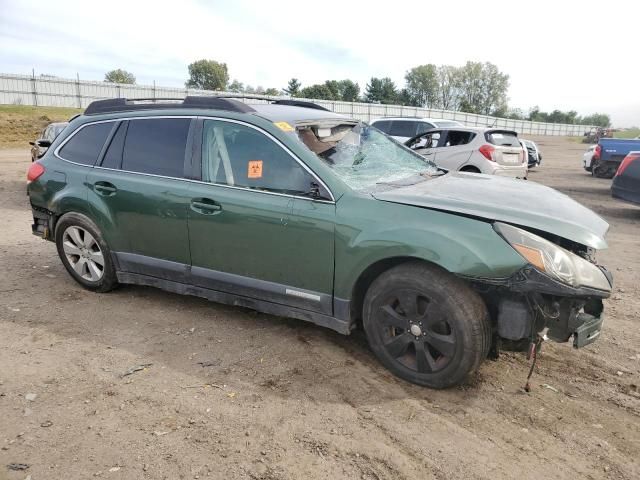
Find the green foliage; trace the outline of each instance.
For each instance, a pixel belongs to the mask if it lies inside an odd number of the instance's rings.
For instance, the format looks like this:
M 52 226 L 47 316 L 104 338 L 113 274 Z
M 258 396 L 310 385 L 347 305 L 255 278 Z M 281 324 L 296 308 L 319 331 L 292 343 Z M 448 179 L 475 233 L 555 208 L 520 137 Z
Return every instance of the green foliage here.
M 278 89 L 271 87 L 272 88 L 267 88 L 264 93 L 265 95 L 272 96 L 278 96 L 280 95 L 280 91 Z
M 307 98 L 328 100 L 351 101 L 357 101 L 360 90 L 358 84 L 350 80 L 346 79 L 347 80 L 328 80 L 323 84 L 316 84 L 304 88 L 299 92 L 301 97 Z
M 393 104 L 398 102 L 399 94 L 393 81 L 388 77 L 380 78 L 372 77 L 366 87 L 364 96 L 366 102 L 370 103 Z
M 121 69 L 116 69 L 110 71 L 106 73 L 104 81 L 107 82 L 125 84 L 135 84 L 136 80 L 135 76 L 131 73 L 125 70 Z
M 549 113 L 540 111 L 539 107 L 535 106 L 530 110 L 529 115 L 522 118 L 529 120 L 538 122 L 553 123 L 572 124 L 591 125 L 603 127 L 611 127 L 611 121 L 609 115 L 597 113 L 583 117 L 579 116 L 576 111 L 570 111 L 564 112 L 557 109 Z
M 460 96 L 459 109 L 466 112 L 487 115 L 495 111 L 506 109 L 507 101 L 507 92 L 509 85 L 509 76 L 500 72 L 496 66 L 489 62 L 468 62 L 460 69 L 459 76 L 459 84 Z
M 192 63 L 188 66 L 189 74 L 189 79 L 186 83 L 186 88 L 192 88 L 210 90 L 226 90 L 229 79 L 228 69 L 226 63 L 220 63 L 216 61 L 203 59 Z
M 439 108 L 439 90 L 438 67 L 432 63 L 415 67 L 408 71 L 405 76 L 406 84 L 406 89 L 410 99 L 410 103 L 414 105 L 430 108 Z
M 292 78 L 288 83 L 287 87 L 283 91 L 292 97 L 295 97 L 299 95 L 300 91 L 301 84 L 298 80 L 297 78 Z
M 243 93 L 245 90 L 244 84 L 234 79 L 233 81 L 227 88 L 228 91 L 236 93 Z

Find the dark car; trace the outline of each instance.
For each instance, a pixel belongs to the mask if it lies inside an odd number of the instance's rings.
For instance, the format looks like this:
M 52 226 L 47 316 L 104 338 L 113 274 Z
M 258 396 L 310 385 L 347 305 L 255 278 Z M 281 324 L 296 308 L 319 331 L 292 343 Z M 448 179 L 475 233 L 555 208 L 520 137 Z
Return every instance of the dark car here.
M 43 156 L 48 148 L 55 139 L 64 129 L 69 124 L 67 122 L 50 123 L 42 132 L 39 139 L 29 142 L 31 146 L 31 156 L 32 162 Z
M 542 154 L 535 142 L 530 140 L 522 139 L 521 143 L 527 154 L 527 158 L 528 168 L 530 169 L 540 165 L 542 160 Z
M 373 352 L 390 371 L 413 383 L 439 388 L 460 384 L 501 342 L 500 337 L 527 345 L 543 331 L 551 339 L 581 347 L 597 340 L 604 320 L 602 299 L 610 296 L 612 276 L 595 262 L 595 251 L 608 247 L 605 238 L 609 225 L 598 215 L 561 193 L 533 182 L 441 170 L 433 163 L 367 124 L 307 102 L 279 100 L 272 104 L 248 105 L 233 98 L 187 97 L 182 103 L 138 103 L 121 99 L 95 101 L 57 138 L 42 158 L 30 165 L 28 192 L 33 214 L 32 233 L 56 243 L 59 257 L 73 279 L 89 290 L 105 292 L 121 284 L 140 284 L 316 323 L 347 335 L 362 324 Z
M 640 205 L 640 151 L 631 151 L 624 159 L 620 165 L 613 180 L 611 189 L 613 197 L 629 202 Z

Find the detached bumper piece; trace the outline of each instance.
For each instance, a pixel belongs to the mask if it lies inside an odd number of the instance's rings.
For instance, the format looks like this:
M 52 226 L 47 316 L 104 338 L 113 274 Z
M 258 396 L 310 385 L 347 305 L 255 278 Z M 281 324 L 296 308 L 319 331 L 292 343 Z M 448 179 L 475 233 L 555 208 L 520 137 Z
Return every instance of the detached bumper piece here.
M 52 224 L 52 214 L 46 210 L 35 207 L 32 206 L 32 212 L 34 220 L 32 224 L 32 233 L 46 240 L 52 240 L 51 230 Z
M 573 346 L 576 348 L 581 348 L 594 342 L 600 334 L 604 320 L 603 314 L 597 317 L 586 313 L 578 313 L 578 319 L 584 322 L 578 327 L 574 333 L 574 337 Z

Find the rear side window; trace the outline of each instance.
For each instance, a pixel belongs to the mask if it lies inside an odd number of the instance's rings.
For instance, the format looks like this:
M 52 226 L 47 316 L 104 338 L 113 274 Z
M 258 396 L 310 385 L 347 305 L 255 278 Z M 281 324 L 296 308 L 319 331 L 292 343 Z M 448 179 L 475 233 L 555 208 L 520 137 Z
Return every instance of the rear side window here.
M 446 145 L 444 146 L 459 146 L 469 144 L 476 134 L 472 132 L 462 131 L 457 131 L 453 130 L 448 133 Z
M 191 119 L 185 118 L 159 118 L 153 119 L 129 120 L 122 157 L 122 170 L 179 178 L 183 177 L 184 172 L 185 152 Z
M 93 166 L 96 162 L 109 133 L 114 126 L 114 122 L 106 122 L 102 123 L 92 124 L 81 128 L 65 143 L 59 153 L 61 158 L 80 164 Z
M 515 147 L 522 147 L 515 133 L 506 131 L 494 131 L 492 132 L 487 132 L 485 135 L 486 140 L 490 143 L 494 145 L 500 146 Z
M 417 126 L 417 122 L 413 121 L 392 121 L 390 130 L 389 135 L 393 136 L 406 137 L 414 137 L 416 134 Z
M 391 123 L 391 121 L 387 120 L 380 120 L 382 121 L 377 121 L 372 125 L 376 128 L 385 133 L 389 134 Z

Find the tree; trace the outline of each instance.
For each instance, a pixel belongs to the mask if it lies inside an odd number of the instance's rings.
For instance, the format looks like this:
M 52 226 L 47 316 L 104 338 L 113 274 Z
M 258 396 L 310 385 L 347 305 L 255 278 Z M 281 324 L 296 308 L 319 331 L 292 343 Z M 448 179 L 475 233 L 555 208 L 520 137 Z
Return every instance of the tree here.
M 597 113 L 582 118 L 581 123 L 585 125 L 593 125 L 603 127 L 607 127 L 607 128 L 611 126 L 611 120 L 609 115 L 605 114 Z
M 340 100 L 348 102 L 354 102 L 358 100 L 360 93 L 360 88 L 358 84 L 348 79 L 338 81 L 338 86 L 339 96 Z
M 398 92 L 394 83 L 389 77 L 381 78 L 372 77 L 365 90 L 365 101 L 369 103 L 373 103 L 392 104 L 398 102 Z
M 278 89 L 271 87 L 272 88 L 267 88 L 264 93 L 265 95 L 272 96 L 278 96 L 280 95 L 280 91 Z
M 288 83 L 287 87 L 284 90 L 284 92 L 292 97 L 294 97 L 298 96 L 300 90 L 301 84 L 298 80 L 297 78 L 292 78 Z
M 428 64 L 415 67 L 408 71 L 405 76 L 406 84 L 406 88 L 413 101 L 416 105 L 431 108 L 437 107 L 439 98 L 438 91 L 439 86 L 437 68 L 435 64 Z
M 334 92 L 326 84 L 317 84 L 306 87 L 300 90 L 299 96 L 304 98 L 317 99 L 331 100 L 335 100 Z
M 110 71 L 106 73 L 104 81 L 107 82 L 125 84 L 135 84 L 136 80 L 135 76 L 131 73 L 125 70 L 121 69 L 116 69 Z
M 225 90 L 229 79 L 228 69 L 226 63 L 220 63 L 216 61 L 203 59 L 192 63 L 188 66 L 189 74 L 189 79 L 186 83 L 186 88 L 192 88 L 208 90 Z
M 439 108 L 447 110 L 457 110 L 460 102 L 460 68 L 448 65 L 440 65 L 437 70 L 438 92 L 439 97 L 438 104 Z
M 243 93 L 245 89 L 244 88 L 244 84 L 234 79 L 233 81 L 227 88 L 228 91 L 236 93 Z
M 484 63 L 478 62 L 467 62 L 460 70 L 459 84 L 460 92 L 460 110 L 467 112 L 481 114 L 489 114 L 494 111 L 506 108 L 507 100 L 507 92 L 509 85 L 509 79 L 508 75 L 501 73 L 495 65 L 488 62 Z

